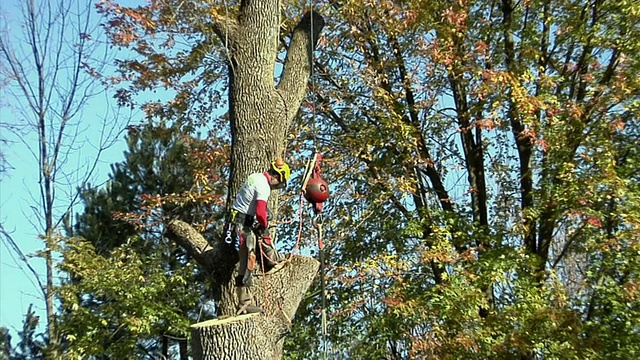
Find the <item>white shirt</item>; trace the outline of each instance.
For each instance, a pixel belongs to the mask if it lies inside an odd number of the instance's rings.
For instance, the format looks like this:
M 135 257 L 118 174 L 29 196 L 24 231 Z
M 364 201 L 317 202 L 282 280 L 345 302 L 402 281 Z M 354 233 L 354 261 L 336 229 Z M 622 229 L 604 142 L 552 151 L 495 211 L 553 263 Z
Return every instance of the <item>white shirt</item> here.
M 255 216 L 257 204 L 258 200 L 268 201 L 271 191 L 267 177 L 264 173 L 254 173 L 248 177 L 246 181 L 239 191 L 233 205 L 233 209 L 251 216 Z

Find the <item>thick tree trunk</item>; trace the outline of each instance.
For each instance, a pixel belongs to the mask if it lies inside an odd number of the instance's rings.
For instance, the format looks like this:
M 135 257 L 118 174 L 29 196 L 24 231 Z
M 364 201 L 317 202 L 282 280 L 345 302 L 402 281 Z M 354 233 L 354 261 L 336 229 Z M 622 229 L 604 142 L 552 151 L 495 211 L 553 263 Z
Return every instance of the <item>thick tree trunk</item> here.
M 267 169 L 271 161 L 284 154 L 286 135 L 293 120 L 306 93 L 312 65 L 312 52 L 324 22 L 323 18 L 315 12 L 304 15 L 294 30 L 292 36 L 280 81 L 276 88 L 274 77 L 276 55 L 279 50 L 280 10 L 280 2 L 273 0 L 263 1 L 246 1 L 244 16 L 240 14 L 236 31 L 232 34 L 229 69 L 230 79 L 230 90 L 229 97 L 232 140 L 231 178 L 229 195 L 232 200 L 249 174 Z
M 289 259 L 281 266 L 265 274 L 259 274 L 254 281 L 253 296 L 257 304 L 265 310 L 264 314 L 252 314 L 227 317 L 226 316 L 192 325 L 192 339 L 193 355 L 195 360 L 244 359 L 278 359 L 282 357 L 282 352 L 284 337 L 289 331 L 292 319 L 306 290 L 311 284 L 319 268 L 319 262 L 312 258 L 301 256 L 294 256 Z
M 226 46 L 229 63 L 229 101 L 232 142 L 231 173 L 228 196 L 230 204 L 249 174 L 267 170 L 269 165 L 277 156 L 284 156 L 286 135 L 306 93 L 312 65 L 312 54 L 324 22 L 323 18 L 315 12 L 306 13 L 292 32 L 282 73 L 277 86 L 275 78 L 276 58 L 280 48 L 281 0 L 242 0 L 236 17 L 217 18 L 213 29 Z M 292 318 L 301 300 L 316 274 L 319 266 L 317 261 L 308 257 L 292 257 L 282 266 L 262 276 L 254 276 L 254 284 L 251 288 L 255 302 L 265 310 L 265 314 L 251 317 L 227 318 L 235 315 L 237 302 L 232 280 L 237 258 L 236 252 L 221 241 L 211 245 L 188 224 L 178 220 L 168 221 L 169 236 L 186 249 L 211 277 L 217 312 L 225 319 L 193 325 L 194 358 L 199 359 L 279 359 L 282 354 L 283 337 L 288 330 Z M 273 193 L 270 205 L 272 212 L 276 211 L 277 193 Z
M 323 18 L 315 12 L 305 14 L 293 30 L 280 80 L 276 86 L 275 72 L 276 58 L 280 48 L 281 0 L 246 0 L 241 2 L 240 12 L 236 18 L 223 20 L 215 31 L 228 46 L 230 87 L 229 95 L 230 117 L 232 141 L 231 170 L 229 189 L 229 204 L 231 204 L 238 190 L 251 173 L 266 171 L 273 160 L 279 156 L 284 156 L 286 161 L 285 144 L 286 135 L 292 122 L 307 91 L 312 63 L 312 53 L 324 23 Z M 221 314 L 230 316 L 235 310 L 235 302 L 227 301 L 234 298 L 228 294 L 233 288 L 225 277 L 213 281 L 220 286 L 213 291 L 220 295 L 215 299 Z M 278 193 L 274 192 L 269 203 L 270 209 L 277 219 L 277 201 Z M 223 263 L 218 266 L 230 267 Z
M 278 335 L 273 331 L 277 326 L 271 323 L 268 318 L 259 314 L 248 314 L 230 318 L 211 320 L 192 325 L 192 340 L 193 356 L 195 360 L 205 360 L 268 359 L 281 358 L 282 340 L 272 341 Z M 239 333 L 244 335 L 245 339 L 234 335 Z M 249 338 L 251 341 L 242 341 Z
M 259 314 L 252 317 L 240 316 L 223 316 L 217 319 L 203 322 L 192 326 L 192 342 L 194 359 L 251 359 L 258 358 L 279 359 L 282 355 L 283 338 L 289 330 L 291 322 L 302 299 L 319 270 L 319 262 L 311 257 L 303 256 L 292 256 L 271 271 L 264 273 L 257 271 L 251 289 L 252 295 L 256 304 L 264 309 L 264 314 Z M 188 224 L 179 220 L 174 220 L 167 223 L 169 236 L 186 249 L 206 272 L 220 271 L 218 267 L 219 261 L 230 250 L 219 247 L 210 246 L 203 237 Z M 236 297 L 229 296 L 228 301 L 233 304 L 237 303 Z

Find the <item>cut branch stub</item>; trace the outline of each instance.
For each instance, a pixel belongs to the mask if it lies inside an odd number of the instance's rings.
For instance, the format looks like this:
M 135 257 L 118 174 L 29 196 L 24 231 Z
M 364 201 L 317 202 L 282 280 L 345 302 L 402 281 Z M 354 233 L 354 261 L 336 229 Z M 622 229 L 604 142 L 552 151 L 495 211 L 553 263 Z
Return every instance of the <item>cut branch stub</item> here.
M 231 280 L 235 265 L 238 259 L 237 252 L 231 247 L 224 245 L 221 240 L 210 243 L 197 231 L 189 224 L 183 221 L 177 219 L 173 219 L 166 222 L 167 230 L 167 236 L 186 250 L 201 267 L 204 273 L 209 274 L 212 282 L 214 292 L 216 301 L 221 300 L 220 290 L 220 286 L 223 286 Z M 220 304 L 221 308 L 225 308 L 224 304 Z
M 318 261 L 311 257 L 295 255 L 287 259 L 284 263 L 264 274 L 258 272 L 254 278 L 254 285 L 251 289 L 254 299 L 258 305 L 264 309 L 266 313 L 275 316 L 282 317 L 288 322 L 290 322 L 307 290 L 310 286 L 318 271 L 320 265 Z

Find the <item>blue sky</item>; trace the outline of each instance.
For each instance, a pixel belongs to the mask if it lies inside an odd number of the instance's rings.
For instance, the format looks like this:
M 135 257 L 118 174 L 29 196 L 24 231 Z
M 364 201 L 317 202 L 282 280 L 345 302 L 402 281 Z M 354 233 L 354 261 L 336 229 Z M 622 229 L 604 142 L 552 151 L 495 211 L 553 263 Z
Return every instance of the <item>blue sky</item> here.
M 0 222 L 26 256 L 43 249 L 43 243 L 39 238 L 43 228 L 37 214 L 32 208 L 38 204 L 39 192 L 37 159 L 32 150 L 37 150 L 37 138 L 34 133 L 19 138 L 3 127 L 0 131 L 0 138 L 9 142 L 0 144 L 1 150 L 10 166 L 5 174 L 0 175 Z M 120 132 L 128 122 L 137 122 L 142 118 L 139 113 L 125 113 L 115 108 L 111 93 L 107 91 L 91 98 L 75 118 L 78 135 L 70 145 L 68 157 L 64 166 L 66 175 L 72 175 L 76 169 L 85 167 L 97 159 L 98 165 L 90 183 L 97 186 L 107 180 L 110 169 L 109 164 L 123 160 L 122 153 L 125 149 L 124 134 Z M 8 327 L 13 336 L 21 328 L 24 315 L 31 304 L 44 325 L 45 318 L 45 306 L 42 294 L 33 275 L 4 240 L 0 245 L 0 326 Z M 21 23 L 20 0 L 4 0 L 0 6 L 2 36 L 6 31 L 11 35 L 4 38 L 19 52 L 24 49 L 24 43 L 21 39 Z M 17 124 L 25 117 L 23 100 L 14 96 L 16 88 L 6 84 L 6 73 L 0 73 L 0 123 Z M 59 182 L 58 203 L 61 212 L 69 203 L 67 195 L 75 189 L 72 178 L 67 183 Z M 117 141 L 99 156 L 96 147 L 106 130 Z M 43 259 L 30 257 L 29 264 L 37 273 L 44 285 L 45 268 Z M 86 4 L 91 1 L 75 0 L 72 4 Z M 97 22 L 99 17 L 93 12 L 92 19 Z M 73 213 L 79 212 L 81 207 L 75 206 Z

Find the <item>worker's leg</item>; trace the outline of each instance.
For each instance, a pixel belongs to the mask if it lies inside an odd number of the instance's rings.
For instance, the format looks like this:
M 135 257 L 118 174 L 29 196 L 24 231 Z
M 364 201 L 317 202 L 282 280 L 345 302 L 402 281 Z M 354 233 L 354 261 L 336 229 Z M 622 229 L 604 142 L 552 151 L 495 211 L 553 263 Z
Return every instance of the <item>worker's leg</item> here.
M 245 228 L 239 232 L 240 243 L 239 250 L 239 264 L 238 275 L 235 280 L 236 289 L 236 293 L 238 300 L 238 314 L 258 312 L 262 312 L 262 309 L 256 306 L 252 305 L 252 298 L 249 292 L 249 286 L 251 286 L 252 280 L 253 270 L 255 267 L 255 237 L 249 230 L 247 233 Z
M 243 232 L 245 236 L 245 254 L 241 253 L 240 256 L 245 258 L 246 264 L 246 271 L 243 273 L 244 277 L 244 284 L 250 287 L 253 273 L 256 267 L 256 238 L 251 229 L 247 229 L 245 228 Z

